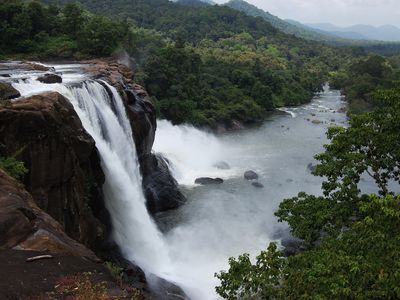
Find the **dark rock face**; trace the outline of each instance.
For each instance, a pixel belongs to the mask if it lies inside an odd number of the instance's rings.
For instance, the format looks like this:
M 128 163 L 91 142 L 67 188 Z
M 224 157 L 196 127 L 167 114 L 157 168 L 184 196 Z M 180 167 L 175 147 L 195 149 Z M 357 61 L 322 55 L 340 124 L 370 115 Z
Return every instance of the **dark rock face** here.
M 314 172 L 316 169 L 316 165 L 314 165 L 311 163 L 310 162 L 307 166 L 307 168 L 310 172 Z
M 8 83 L 0 83 L 0 100 L 9 100 L 20 97 L 20 93 Z
M 59 75 L 53 74 L 46 74 L 36 79 L 39 81 L 43 83 L 50 84 L 58 83 L 62 83 L 62 79 Z
M 70 102 L 58 93 L 47 93 L 27 98 L 0 108 L 0 156 L 16 155 L 17 159 L 22 160 L 29 171 L 23 182 L 38 206 L 60 223 L 69 236 L 94 250 L 98 242 L 104 240 L 107 235 L 108 215 L 104 207 L 102 192 L 102 186 L 104 178 L 94 140 L 86 133 Z
M 224 182 L 223 179 L 219 178 L 215 178 L 203 177 L 202 178 L 198 178 L 195 180 L 195 184 L 205 185 L 222 184 Z
M 253 182 L 252 185 L 253 186 L 257 188 L 261 188 L 259 189 L 264 188 L 264 185 L 258 182 Z
M 167 160 L 159 155 L 152 155 L 152 154 L 142 160 L 141 166 L 143 175 L 143 185 L 144 191 L 147 201 L 147 207 L 150 213 L 155 213 L 175 209 L 182 205 L 186 202 L 186 197 L 179 191 L 177 183 L 170 172 Z
M 156 120 L 156 111 L 146 91 L 140 86 L 134 83 L 134 75 L 131 69 L 123 65 L 113 62 L 95 60 L 86 62 L 87 66 L 86 71 L 92 74 L 96 78 L 100 78 L 104 79 L 117 89 L 123 99 L 127 109 L 127 113 L 131 126 L 143 178 L 143 189 L 148 202 L 147 205 L 150 212 L 155 213 L 177 208 L 187 200 L 178 189 L 178 184 L 169 171 L 167 162 L 151 153 L 157 125 Z
M 158 277 L 154 275 L 150 275 L 147 280 L 150 288 L 151 292 L 150 298 L 157 300 L 182 300 L 189 299 L 181 288 L 174 284 L 162 278 Z
M 249 170 L 250 171 L 246 171 L 244 174 L 244 177 L 245 179 L 250 181 L 251 180 L 257 180 L 259 177 L 257 173 L 253 171 Z
M 38 251 L 47 251 L 51 253 L 84 257 L 94 261 L 99 261 L 93 252 L 77 242 L 73 240 L 65 234 L 61 225 L 50 216 L 37 207 L 31 195 L 16 181 L 0 169 L 0 249 L 12 249 Z

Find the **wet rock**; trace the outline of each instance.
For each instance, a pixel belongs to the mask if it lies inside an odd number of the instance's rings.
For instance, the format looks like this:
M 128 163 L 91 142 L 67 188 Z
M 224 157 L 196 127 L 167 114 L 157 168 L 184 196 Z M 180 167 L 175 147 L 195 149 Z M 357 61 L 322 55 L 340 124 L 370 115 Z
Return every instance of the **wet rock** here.
M 38 206 L 58 222 L 69 236 L 94 250 L 99 240 L 104 240 L 109 229 L 109 217 L 104 205 L 102 190 L 102 185 L 104 181 L 104 176 L 100 163 L 100 159 L 93 139 L 84 129 L 81 122 L 72 105 L 67 99 L 58 93 L 53 92 L 37 95 L 14 102 L 5 107 L 0 107 L 0 156 L 9 156 L 18 153 L 16 158 L 24 162 L 29 172 L 24 179 L 24 184 Z M 37 237 L 42 236 L 42 231 L 37 231 Z
M 147 281 L 149 285 L 151 292 L 151 299 L 160 300 L 182 300 L 189 299 L 182 289 L 176 285 L 168 281 L 153 274 L 148 276 Z
M 147 207 L 150 213 L 156 213 L 178 208 L 186 202 L 186 199 L 179 189 L 178 184 L 172 175 L 169 169 L 168 161 L 160 155 L 153 155 L 153 154 L 142 160 L 143 178 L 143 187 L 147 202 Z
M 94 253 L 79 243 L 73 240 L 65 234 L 61 225 L 50 216 L 37 207 L 33 198 L 16 180 L 7 175 L 4 171 L 0 170 L 0 249 L 9 249 L 39 251 L 47 251 L 51 253 L 84 257 L 97 262 L 98 260 Z
M 225 170 L 229 170 L 231 168 L 229 164 L 227 162 L 222 161 L 215 163 L 213 166 L 218 169 Z
M 0 83 L 0 100 L 9 100 L 20 97 L 21 96 L 19 92 L 10 84 L 6 83 Z
M 61 76 L 54 74 L 46 74 L 36 79 L 39 81 L 43 83 L 50 84 L 58 83 L 62 83 L 62 79 Z
M 247 180 L 257 180 L 259 177 L 257 173 L 251 170 L 247 171 L 244 174 L 244 178 Z
M 314 172 L 316 169 L 316 165 L 314 165 L 311 163 L 310 162 L 307 166 L 307 168 L 310 172 Z
M 225 181 L 224 180 L 220 178 L 216 178 L 202 177 L 203 178 L 198 178 L 195 180 L 195 184 L 206 185 L 210 185 L 221 184 Z
M 324 122 L 321 121 L 316 119 L 315 119 L 311 121 L 313 122 L 312 123 L 316 125 L 318 125 Z
M 256 188 L 264 188 L 264 185 L 258 182 L 253 182 L 252 185 L 253 186 Z

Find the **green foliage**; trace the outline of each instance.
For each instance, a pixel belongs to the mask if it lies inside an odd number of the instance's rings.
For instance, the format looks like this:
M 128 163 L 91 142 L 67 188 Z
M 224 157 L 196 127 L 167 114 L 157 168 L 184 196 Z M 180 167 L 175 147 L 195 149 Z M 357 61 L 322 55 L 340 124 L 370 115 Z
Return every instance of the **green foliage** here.
M 280 256 L 260 262 L 267 266 L 265 270 L 256 268 L 245 255 L 236 260 L 230 259 L 230 271 L 218 274 L 221 284 L 217 289 L 218 294 L 227 299 L 245 298 L 266 299 L 399 299 L 400 289 L 398 283 L 400 279 L 400 196 L 395 194 L 400 183 L 399 159 L 400 123 L 400 90 L 396 88 L 374 93 L 374 99 L 378 104 L 378 108 L 370 112 L 351 117 L 349 128 L 334 127 L 327 132 L 331 143 L 325 146 L 325 152 L 316 157 L 320 162 L 313 174 L 323 177 L 323 196 L 317 196 L 301 193 L 296 197 L 284 200 L 276 213 L 280 221 L 286 221 L 290 225 L 293 235 L 304 240 L 308 246 L 308 250 L 294 256 L 284 259 Z M 263 284 L 270 284 L 267 278 L 261 282 L 254 280 L 268 273 L 268 267 L 272 268 L 279 262 L 284 267 L 274 274 L 279 285 L 260 296 L 259 292 L 263 290 Z M 380 195 L 362 195 L 359 186 L 362 176 L 369 176 Z M 251 289 L 243 289 L 251 283 Z M 247 294 L 240 294 L 245 290 Z
M 145 86 L 154 100 L 159 116 L 170 120 L 174 123 L 190 123 L 200 126 L 209 126 L 214 127 L 220 124 L 229 124 L 233 119 L 247 124 L 261 120 L 266 112 L 280 106 L 297 105 L 308 102 L 327 79 L 328 72 L 337 68 L 351 52 L 344 49 L 335 49 L 319 43 L 303 40 L 278 30 L 268 22 L 260 18 L 255 18 L 225 6 L 194 6 L 180 5 L 167 0 L 117 0 L 112 2 L 104 0 L 80 0 L 84 7 L 97 14 L 117 18 L 133 25 L 126 39 L 127 50 L 136 60 L 137 80 Z M 46 0 L 46 3 L 66 4 L 72 2 L 67 0 Z M 89 41 L 96 35 L 89 34 L 88 36 L 82 35 L 82 41 Z M 94 52 L 102 52 L 100 43 L 100 48 Z
M 221 285 L 216 288 L 217 293 L 222 297 L 226 299 L 264 299 L 277 298 L 280 294 L 280 282 L 283 271 L 286 265 L 286 261 L 283 257 L 281 252 L 277 248 L 277 244 L 271 243 L 266 251 L 262 251 L 260 255 L 256 259 L 256 263 L 253 265 L 248 254 L 241 255 L 238 259 L 230 258 L 229 263 L 230 267 L 228 272 L 223 271 L 214 275 L 221 281 Z
M 18 180 L 22 180 L 24 176 L 28 173 L 28 171 L 23 162 L 17 160 L 13 157 L 0 157 L 0 169 L 4 170 L 6 172 L 11 176 Z
M 54 6 L 43 6 L 40 2 L 34 1 L 27 2 L 18 0 L 10 0 L 0 2 L 0 17 L 1 21 L 0 32 L 0 54 L 7 55 L 13 55 L 20 54 L 35 56 L 39 58 L 50 58 L 58 57 L 62 58 L 79 57 L 81 53 L 92 56 L 106 56 L 111 54 L 119 45 L 125 41 L 128 30 L 120 23 L 114 22 L 104 17 L 99 17 L 88 14 L 81 6 L 75 3 L 70 3 L 61 10 Z
M 371 55 L 366 57 L 354 58 L 350 60 L 347 65 L 343 65 L 342 69 L 330 73 L 330 80 L 333 87 L 343 89 L 350 104 L 350 111 L 354 113 L 362 113 L 371 110 L 378 104 L 374 102 L 373 92 L 378 89 L 388 89 L 394 87 L 393 81 L 400 80 L 399 66 L 396 57 L 388 59 L 375 55 Z

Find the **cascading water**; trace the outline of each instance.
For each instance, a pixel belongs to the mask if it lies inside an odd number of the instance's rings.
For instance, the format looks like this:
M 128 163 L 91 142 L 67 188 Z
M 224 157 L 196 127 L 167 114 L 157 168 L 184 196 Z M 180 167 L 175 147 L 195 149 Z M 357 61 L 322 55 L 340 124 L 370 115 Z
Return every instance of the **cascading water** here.
M 214 289 L 218 282 L 213 273 L 227 268 L 229 258 L 246 252 L 254 256 L 267 247 L 269 241 L 282 238 L 286 226 L 277 224 L 274 212 L 282 199 L 291 197 L 301 191 L 316 194 L 320 193 L 321 179 L 311 175 L 306 166 L 313 161 L 313 155 L 322 151 L 326 128 L 333 120 L 339 124 L 346 125 L 346 115 L 337 113 L 343 105 L 339 92 L 327 90 L 308 105 L 290 110 L 292 118 L 281 114 L 273 116 L 264 126 L 226 135 L 218 138 L 189 126 L 174 126 L 166 121 L 159 121 L 154 150 L 166 156 L 170 162 L 175 176 L 188 198 L 188 202 L 178 210 L 165 213 L 158 221 L 168 223 L 167 230 L 161 235 L 146 209 L 135 147 L 130 126 L 123 103 L 117 91 L 105 82 L 88 80 L 76 70 L 68 71 L 74 66 L 63 66 L 63 84 L 42 84 L 36 80 L 37 74 L 17 74 L 11 75 L 14 87 L 24 96 L 50 91 L 57 91 L 69 99 L 89 134 L 95 139 L 101 158 L 106 181 L 103 187 L 107 206 L 111 214 L 115 239 L 126 258 L 135 262 L 149 274 L 151 273 L 175 283 L 182 287 L 191 299 L 200 300 L 218 299 Z M 248 182 L 243 179 L 243 172 L 249 169 L 256 170 L 265 189 L 256 189 Z M 194 186 L 195 177 L 222 177 L 225 181 L 222 186 Z M 215 164 L 224 160 L 232 167 L 228 170 L 218 169 Z M 317 118 L 318 126 L 310 121 Z
M 94 139 L 101 158 L 102 167 L 105 174 L 105 182 L 103 188 L 107 207 L 111 215 L 113 227 L 113 236 L 125 257 L 141 266 L 147 274 L 152 273 L 162 277 L 170 277 L 172 270 L 167 248 L 163 237 L 147 211 L 141 185 L 142 181 L 130 124 L 121 98 L 115 88 L 105 82 L 88 80 L 73 85 L 59 84 L 43 84 L 37 81 L 34 76 L 30 78 L 20 79 L 12 85 L 24 96 L 35 94 L 47 91 L 57 91 L 69 99 L 87 131 Z M 69 78 L 72 82 L 74 78 Z M 111 97 L 107 91 L 111 92 Z

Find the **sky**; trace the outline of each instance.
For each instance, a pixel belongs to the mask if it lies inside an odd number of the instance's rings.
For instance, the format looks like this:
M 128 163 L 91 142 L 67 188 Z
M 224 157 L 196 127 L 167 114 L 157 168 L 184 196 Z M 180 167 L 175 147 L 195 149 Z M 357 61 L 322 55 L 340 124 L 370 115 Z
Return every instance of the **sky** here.
M 400 0 L 246 0 L 246 1 L 283 19 L 291 19 L 306 23 L 331 23 L 338 26 L 348 26 L 358 24 L 367 24 L 377 26 L 389 24 L 400 27 Z M 227 2 L 224 0 L 214 0 L 219 3 Z

